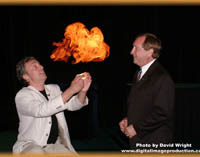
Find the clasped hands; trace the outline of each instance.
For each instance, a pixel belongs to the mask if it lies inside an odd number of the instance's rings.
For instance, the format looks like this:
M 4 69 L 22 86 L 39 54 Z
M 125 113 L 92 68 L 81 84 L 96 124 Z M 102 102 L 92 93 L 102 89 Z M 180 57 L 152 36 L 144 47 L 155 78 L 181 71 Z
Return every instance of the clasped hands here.
M 90 74 L 87 72 L 85 72 L 81 74 L 77 74 L 73 80 L 72 81 L 70 86 L 71 90 L 73 90 L 74 93 L 83 92 L 87 92 L 91 84 L 92 80 Z
M 120 125 L 120 130 L 129 138 L 131 138 L 135 136 L 136 134 L 136 132 L 132 124 L 130 125 L 128 125 L 128 120 L 129 119 L 125 118 L 121 121 L 120 120 L 119 127 Z

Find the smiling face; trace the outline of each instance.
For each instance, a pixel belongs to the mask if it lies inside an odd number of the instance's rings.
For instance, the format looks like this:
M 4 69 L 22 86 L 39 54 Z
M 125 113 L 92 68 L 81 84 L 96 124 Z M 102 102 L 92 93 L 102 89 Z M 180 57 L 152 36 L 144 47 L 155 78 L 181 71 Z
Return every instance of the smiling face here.
M 146 50 L 143 48 L 143 44 L 146 38 L 146 36 L 141 36 L 137 38 L 136 39 L 133 43 L 133 49 L 132 49 L 130 54 L 133 55 L 133 62 L 137 65 L 141 67 L 147 64 L 151 61 L 153 60 L 152 53 L 153 55 L 153 49 Z
M 44 84 L 44 83 L 47 78 L 46 74 L 43 67 L 37 60 L 33 59 L 29 60 L 29 61 L 25 63 L 25 69 L 26 73 L 23 76 L 23 77 L 29 84 L 30 85 L 34 86 L 40 84 Z

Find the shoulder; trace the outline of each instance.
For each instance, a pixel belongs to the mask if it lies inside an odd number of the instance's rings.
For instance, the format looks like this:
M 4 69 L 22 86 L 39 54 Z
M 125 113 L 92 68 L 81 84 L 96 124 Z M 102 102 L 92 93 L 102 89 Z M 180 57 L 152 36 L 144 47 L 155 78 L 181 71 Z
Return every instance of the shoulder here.
M 60 92 L 60 87 L 56 84 L 48 84 L 46 85 L 45 86 L 45 90 L 51 92 Z
M 44 86 L 47 88 L 51 88 L 51 89 L 55 88 L 56 89 L 60 87 L 56 84 L 48 84 Z
M 157 81 L 161 83 L 174 84 L 174 82 L 171 76 L 167 70 L 161 65 L 159 65 L 155 70 L 154 75 Z
M 24 87 L 18 91 L 16 95 L 18 95 L 24 93 L 29 93 L 33 90 L 27 87 Z
M 157 81 L 165 82 L 168 81 L 166 82 L 171 82 L 173 85 L 173 80 L 171 76 L 167 70 L 158 62 L 157 62 L 154 68 L 154 70 L 152 74 Z
M 34 94 L 32 93 L 36 92 L 30 88 L 26 87 L 24 87 L 18 91 L 15 97 L 15 99 L 18 99 L 24 97 L 28 97 L 32 95 Z

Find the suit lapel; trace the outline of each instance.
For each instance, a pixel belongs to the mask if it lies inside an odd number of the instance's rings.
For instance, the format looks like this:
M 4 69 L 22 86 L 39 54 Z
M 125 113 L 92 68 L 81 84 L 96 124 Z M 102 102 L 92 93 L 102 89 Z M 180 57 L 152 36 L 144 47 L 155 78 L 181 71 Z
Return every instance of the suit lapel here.
M 46 93 L 48 98 L 50 98 L 52 94 L 50 88 L 50 86 L 46 85 L 44 85 Z
M 33 90 L 45 100 L 47 101 L 46 97 L 36 89 L 32 86 L 30 85 L 29 84 L 28 88 Z M 46 87 L 45 89 L 46 93 L 48 98 L 49 98 L 49 94 L 47 93 L 50 93 L 46 91 Z
M 157 59 L 149 68 L 143 76 L 139 81 L 136 81 L 136 84 L 137 86 L 143 84 L 147 79 L 148 81 L 148 79 L 151 75 L 154 70 L 155 70 L 158 65 L 159 67 L 159 63 Z

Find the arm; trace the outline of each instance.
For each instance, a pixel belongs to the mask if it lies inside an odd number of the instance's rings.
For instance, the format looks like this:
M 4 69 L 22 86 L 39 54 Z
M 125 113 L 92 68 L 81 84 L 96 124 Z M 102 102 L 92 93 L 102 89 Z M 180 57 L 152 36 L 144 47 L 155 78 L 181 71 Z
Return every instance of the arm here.
M 77 75 L 76 76 L 74 80 L 72 82 L 69 88 L 65 90 L 62 94 L 63 102 L 66 103 L 74 94 L 78 93 L 78 98 L 80 102 L 80 103 L 84 104 L 86 100 L 86 95 L 88 90 L 90 86 L 92 81 L 91 78 L 90 74 L 86 72 L 84 74 L 84 79 L 82 79 L 83 76 L 79 74 Z
M 56 91 L 55 96 L 53 99 L 51 99 L 48 101 L 43 97 L 38 92 L 31 89 L 25 88 L 17 93 L 16 98 L 15 96 L 15 101 L 17 109 L 17 111 L 21 114 L 26 116 L 37 117 L 44 117 L 49 116 L 63 110 L 65 108 L 59 106 L 64 106 L 61 96 L 58 90 L 57 90 L 59 87 L 56 88 L 52 88 Z
M 86 72 L 82 73 L 84 74 L 84 79 L 82 79 L 83 75 L 78 74 L 75 79 L 71 84 L 70 89 L 67 89 L 66 93 L 65 92 L 66 96 L 70 96 L 70 91 L 74 89 L 79 89 L 76 92 L 77 94 L 71 98 L 69 102 L 66 102 L 66 105 L 69 107 L 66 109 L 73 111 L 73 110 L 77 110 L 84 106 L 88 104 L 88 99 L 86 95 L 88 90 L 89 90 L 92 80 L 90 74 Z M 77 82 L 75 81 L 81 81 L 78 83 L 81 83 L 82 88 L 80 89 L 81 88 L 76 88 L 74 87 Z M 68 91 L 69 93 L 69 95 L 67 93 Z M 80 86 L 79 84 L 78 86 Z
M 81 91 L 81 90 L 84 86 L 84 84 L 83 80 L 82 80 L 80 75 L 76 75 L 76 76 L 72 82 L 71 83 L 69 88 L 68 88 L 61 94 L 63 101 L 64 105 L 67 101 L 69 101 L 70 98 L 75 94 Z
M 86 83 L 87 86 L 86 86 L 84 90 L 84 82 L 81 78 L 78 74 L 72 82 L 69 88 L 67 89 L 62 93 L 61 92 L 59 87 L 57 86 L 52 89 L 55 91 L 55 96 L 54 98 L 47 101 L 38 95 L 37 91 L 32 90 L 27 88 L 25 88 L 19 92 L 17 94 L 15 98 L 16 105 L 18 112 L 19 112 L 23 115 L 35 117 L 42 117 L 51 116 L 51 115 L 64 110 L 66 109 L 71 110 L 76 110 L 87 104 L 88 104 L 88 100 L 86 96 L 86 93 L 90 85 Z M 73 96 L 73 95 L 78 92 L 79 92 L 79 99 L 77 95 Z

